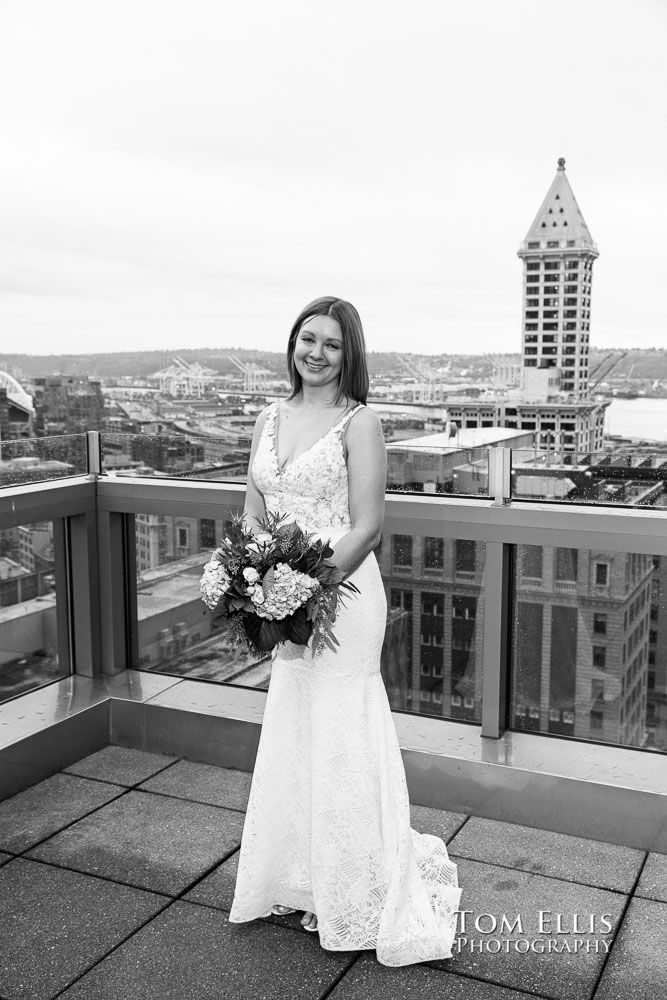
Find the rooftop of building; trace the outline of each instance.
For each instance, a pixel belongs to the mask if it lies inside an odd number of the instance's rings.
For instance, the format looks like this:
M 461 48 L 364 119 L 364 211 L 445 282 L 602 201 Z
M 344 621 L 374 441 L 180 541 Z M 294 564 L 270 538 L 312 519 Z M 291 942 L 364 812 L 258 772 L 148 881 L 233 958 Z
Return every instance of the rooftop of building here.
M 242 1000 L 373 1000 L 449 998 L 456 1000 L 633 1000 L 664 995 L 663 945 L 667 928 L 667 856 L 479 817 L 469 813 L 412 806 L 412 827 L 443 838 L 458 868 L 467 930 L 458 934 L 452 959 L 394 969 L 379 965 L 373 952 L 329 952 L 299 926 L 300 913 L 281 918 L 269 916 L 241 926 L 229 922 L 250 773 L 119 745 L 107 745 L 0 804 L 0 887 L 5 915 L 0 943 L 0 995 L 7 1000 L 175 1000 L 232 997 Z
M 486 427 L 482 428 L 459 428 L 452 434 L 446 431 L 423 435 L 387 443 L 388 450 L 413 450 L 434 452 L 439 451 L 455 451 L 481 447 L 504 446 L 510 447 L 517 444 L 520 439 L 525 439 L 533 434 L 529 431 L 499 427 Z

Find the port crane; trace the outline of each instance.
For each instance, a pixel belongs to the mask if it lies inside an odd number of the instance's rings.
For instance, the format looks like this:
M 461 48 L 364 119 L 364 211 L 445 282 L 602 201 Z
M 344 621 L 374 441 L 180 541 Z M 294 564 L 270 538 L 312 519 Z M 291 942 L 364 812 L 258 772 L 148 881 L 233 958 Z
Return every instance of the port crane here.
M 160 391 L 174 397 L 179 396 L 190 398 L 196 397 L 201 398 L 205 393 L 206 387 L 211 384 L 216 374 L 214 370 L 197 363 L 188 363 L 176 355 L 169 366 L 155 373 L 154 377 L 159 380 Z
M 439 401 L 442 394 L 441 378 L 439 372 L 402 355 L 396 354 L 395 356 L 404 370 L 417 380 L 414 389 L 413 401 L 425 404 L 434 404 Z
M 243 375 L 243 393 L 252 393 L 261 391 L 268 376 L 274 373 L 257 365 L 253 362 L 247 363 L 242 361 L 235 355 L 229 355 L 229 359 Z

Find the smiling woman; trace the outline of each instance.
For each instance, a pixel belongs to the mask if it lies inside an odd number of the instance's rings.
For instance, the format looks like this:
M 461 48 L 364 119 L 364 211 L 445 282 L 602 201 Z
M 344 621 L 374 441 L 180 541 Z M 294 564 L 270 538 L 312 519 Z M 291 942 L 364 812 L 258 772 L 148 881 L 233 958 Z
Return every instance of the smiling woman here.
M 361 320 L 352 304 L 329 296 L 312 301 L 299 315 L 290 334 L 287 357 L 293 392 L 288 400 L 268 406 L 258 419 L 251 454 L 245 510 L 250 524 L 256 526 L 264 514 L 285 514 L 305 531 L 332 543 L 333 563 L 358 590 L 336 613 L 336 646 L 316 653 L 312 644 L 281 643 L 273 666 L 241 846 L 237 884 L 229 920 L 239 922 L 302 909 L 304 930 L 319 932 L 322 947 L 336 951 L 375 949 L 380 963 L 401 965 L 450 957 L 460 893 L 456 870 L 441 839 L 412 832 L 403 761 L 379 668 L 386 621 L 386 599 L 374 551 L 381 537 L 387 458 L 379 420 L 365 405 L 368 377 Z

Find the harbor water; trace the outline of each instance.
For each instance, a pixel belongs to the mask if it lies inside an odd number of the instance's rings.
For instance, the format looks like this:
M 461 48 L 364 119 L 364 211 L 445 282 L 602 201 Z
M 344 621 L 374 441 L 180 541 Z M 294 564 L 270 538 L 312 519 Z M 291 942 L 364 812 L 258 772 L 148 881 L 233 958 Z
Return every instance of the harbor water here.
M 632 399 L 613 399 L 606 412 L 605 434 L 616 435 L 667 444 L 667 398 L 639 397 Z

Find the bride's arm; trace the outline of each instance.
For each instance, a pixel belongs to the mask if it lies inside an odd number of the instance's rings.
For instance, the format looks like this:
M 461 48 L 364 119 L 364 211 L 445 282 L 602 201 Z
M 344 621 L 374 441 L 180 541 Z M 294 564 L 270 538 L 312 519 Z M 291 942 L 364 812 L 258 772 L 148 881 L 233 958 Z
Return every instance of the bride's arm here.
M 266 512 L 263 496 L 256 486 L 252 474 L 252 468 L 255 456 L 267 414 L 266 407 L 259 415 L 255 424 L 247 474 L 247 483 L 244 507 L 244 513 L 248 527 L 252 532 L 259 527 L 259 519 L 263 518 Z
M 377 415 L 365 407 L 351 418 L 346 431 L 348 482 L 351 530 L 335 543 L 333 562 L 348 576 L 380 542 L 384 515 L 387 459 L 381 423 Z

